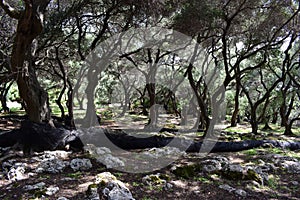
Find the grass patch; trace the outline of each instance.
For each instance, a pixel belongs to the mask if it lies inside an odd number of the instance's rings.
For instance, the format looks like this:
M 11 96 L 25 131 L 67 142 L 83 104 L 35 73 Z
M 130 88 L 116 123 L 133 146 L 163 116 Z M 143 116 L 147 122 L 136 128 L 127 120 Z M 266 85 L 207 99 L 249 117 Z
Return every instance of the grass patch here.
M 197 181 L 204 183 L 210 183 L 212 182 L 208 179 L 204 177 L 194 177 L 194 180 Z
M 278 188 L 280 178 L 278 176 L 274 175 L 269 175 L 268 179 L 267 184 L 269 188 L 274 190 Z
M 241 153 L 248 155 L 249 156 L 257 155 L 258 153 L 257 149 L 248 149 L 250 150 L 246 150 Z
M 243 125 L 244 126 L 230 127 L 226 128 L 225 131 L 233 133 L 251 133 L 252 129 L 251 131 L 251 127 Z
M 78 179 L 82 177 L 83 173 L 82 175 L 82 172 L 75 172 L 77 173 L 72 173 L 66 174 L 67 177 L 72 178 Z

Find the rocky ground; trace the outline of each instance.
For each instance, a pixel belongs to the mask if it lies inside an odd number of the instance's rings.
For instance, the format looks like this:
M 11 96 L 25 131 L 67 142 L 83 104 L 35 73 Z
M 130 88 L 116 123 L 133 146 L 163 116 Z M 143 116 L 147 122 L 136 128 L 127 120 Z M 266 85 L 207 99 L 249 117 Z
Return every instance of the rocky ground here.
M 136 160 L 131 158 L 131 163 L 119 157 L 108 148 L 91 146 L 87 147 L 85 152 L 75 153 L 64 151 L 47 151 L 39 153 L 35 153 L 29 157 L 24 157 L 21 152 L 0 148 L 0 199 L 39 199 L 62 200 L 71 199 L 78 200 L 85 199 L 89 200 L 104 199 L 118 200 L 123 199 L 155 200 L 168 199 L 267 199 L 300 199 L 300 151 L 293 151 L 276 148 L 266 145 L 265 147 L 238 152 L 224 153 L 216 153 L 204 155 L 197 153 L 184 153 L 175 148 L 168 147 L 161 149 L 147 149 L 143 151 L 144 165 L 155 165 L 176 155 L 180 158 L 163 167 L 146 173 L 133 173 L 132 167 L 138 172 L 141 165 L 135 164 Z M 235 133 L 228 138 L 229 134 L 225 134 L 220 140 L 235 140 L 243 135 Z M 126 154 L 142 152 L 137 150 Z M 277 136 L 276 139 L 286 139 Z M 300 140 L 297 137 L 291 140 Z M 10 124 L 13 128 L 16 124 Z M 130 164 L 131 169 L 126 165 Z M 271 138 L 274 139 L 274 133 Z
M 202 158 L 198 153 L 182 155 L 181 159 L 162 169 L 148 173 L 128 173 L 106 168 L 121 164 L 119 160 L 112 157 L 107 149 L 100 148 L 97 150 L 108 152 L 101 157 L 110 159 L 104 163 L 87 153 L 73 153 L 62 151 L 48 151 L 24 158 L 19 152 L 13 157 L 1 163 L 0 182 L 0 199 L 95 199 L 184 199 L 300 199 L 300 153 L 270 148 L 249 150 L 243 152 L 210 154 Z

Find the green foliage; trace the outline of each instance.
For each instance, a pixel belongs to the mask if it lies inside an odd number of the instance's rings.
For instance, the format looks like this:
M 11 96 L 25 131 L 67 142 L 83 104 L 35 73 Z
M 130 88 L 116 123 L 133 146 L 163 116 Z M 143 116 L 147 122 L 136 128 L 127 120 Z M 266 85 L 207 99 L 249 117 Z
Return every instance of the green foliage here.
M 196 181 L 199 181 L 203 183 L 211 183 L 211 180 L 210 180 L 205 177 L 194 177 L 195 182 Z
M 82 177 L 83 176 L 82 172 L 74 172 L 76 173 L 71 173 L 65 175 L 68 177 L 78 179 Z
M 274 190 L 276 190 L 278 187 L 280 178 L 278 176 L 274 175 L 270 175 L 269 174 L 267 183 L 268 187 L 269 187 Z
M 249 156 L 259 155 L 258 154 L 258 153 L 257 149 L 251 149 L 243 151 L 243 153 Z
M 115 115 L 115 114 L 112 109 L 108 108 L 104 109 L 104 110 L 99 112 L 101 115 L 103 119 L 112 119 Z

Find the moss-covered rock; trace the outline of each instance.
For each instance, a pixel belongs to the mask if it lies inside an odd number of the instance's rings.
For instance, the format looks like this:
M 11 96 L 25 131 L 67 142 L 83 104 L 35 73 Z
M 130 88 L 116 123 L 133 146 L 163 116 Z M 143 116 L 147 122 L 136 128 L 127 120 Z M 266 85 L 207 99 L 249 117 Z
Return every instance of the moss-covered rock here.
M 180 177 L 188 179 L 189 178 L 194 177 L 201 171 L 202 167 L 200 164 L 196 163 L 191 163 L 191 164 L 176 166 L 172 167 L 171 171 L 177 176 Z

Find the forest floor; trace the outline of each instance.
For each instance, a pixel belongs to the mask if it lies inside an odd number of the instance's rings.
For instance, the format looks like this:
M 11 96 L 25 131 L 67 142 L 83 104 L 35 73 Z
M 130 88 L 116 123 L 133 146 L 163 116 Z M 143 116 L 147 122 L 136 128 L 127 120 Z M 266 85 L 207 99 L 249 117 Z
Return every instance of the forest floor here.
M 300 200 L 300 173 L 290 173 L 285 170 L 276 170 L 269 174 L 268 182 L 261 184 L 256 184 L 249 180 L 229 179 L 217 174 L 210 174 L 199 171 L 192 176 L 182 177 L 176 175 L 170 170 L 171 166 L 185 165 L 193 163 L 199 163 L 203 159 L 196 153 L 189 153 L 169 166 L 150 173 L 127 173 L 105 168 L 105 166 L 93 159 L 91 159 L 93 167 L 86 171 L 75 172 L 70 168 L 66 168 L 63 173 L 53 174 L 46 173 L 34 174 L 28 178 L 23 180 L 14 182 L 10 181 L 0 172 L 0 199 L 56 199 L 63 197 L 76 200 L 85 199 L 85 197 L 88 185 L 93 183 L 97 174 L 104 172 L 110 172 L 114 175 L 128 187 L 131 192 L 133 197 L 138 200 L 155 200 L 176 199 L 180 200 L 201 199 L 254 199 L 258 200 L 263 199 L 283 199 Z M 229 159 L 230 163 L 245 166 L 262 162 L 267 162 L 266 159 L 269 155 L 280 155 L 294 158 L 300 162 L 300 151 L 291 151 L 283 149 L 273 148 L 259 148 L 240 152 L 220 153 L 211 153 L 207 157 L 219 156 L 223 156 Z M 34 184 L 43 182 L 50 186 L 55 186 L 59 188 L 58 192 L 51 196 L 46 196 L 42 198 L 38 198 L 39 195 L 35 193 L 25 193 L 23 187 Z M 263 134 L 263 139 L 292 140 L 300 140 L 299 136 L 292 138 L 284 138 L 279 130 L 274 131 L 269 131 Z M 164 183 L 159 181 L 151 184 L 144 182 L 143 178 L 148 175 L 154 175 L 159 173 L 172 187 L 166 188 Z M 0 120 L 0 130 L 8 130 L 19 126 L 19 120 L 6 120 Z M 30 158 L 22 156 L 21 152 L 17 152 L 19 156 L 12 158 L 17 162 L 28 164 L 28 168 L 34 169 L 34 164 Z M 229 136 L 223 135 L 219 140 L 228 141 L 241 140 L 240 134 L 235 133 L 236 130 L 230 129 Z M 226 185 L 246 191 L 246 196 L 239 195 L 235 192 L 223 189 L 219 186 Z M 64 160 L 69 161 L 75 158 L 85 158 L 88 156 L 84 153 L 72 153 Z M 239 126 L 238 131 L 246 130 L 247 126 Z

